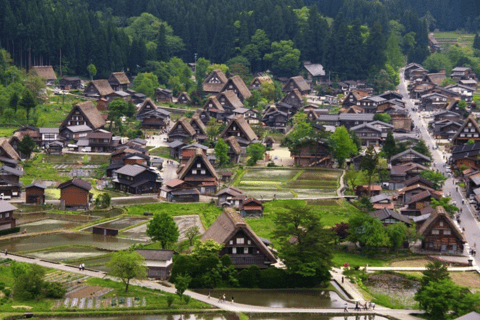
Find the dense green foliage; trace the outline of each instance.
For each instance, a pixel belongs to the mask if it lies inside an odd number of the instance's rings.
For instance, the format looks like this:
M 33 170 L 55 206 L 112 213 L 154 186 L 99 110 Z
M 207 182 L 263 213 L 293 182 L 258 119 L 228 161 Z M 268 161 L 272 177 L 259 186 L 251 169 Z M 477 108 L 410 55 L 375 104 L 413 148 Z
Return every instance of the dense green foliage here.
M 172 217 L 167 213 L 155 213 L 153 219 L 147 224 L 147 235 L 154 241 L 160 243 L 162 249 L 167 249 L 171 245 L 178 241 L 179 233 L 178 228 Z
M 128 292 L 129 285 L 131 280 L 135 278 L 138 279 L 144 279 L 147 275 L 147 271 L 144 257 L 138 253 L 134 251 L 128 250 L 130 251 L 123 251 L 115 252 L 111 258 L 106 265 L 111 270 L 107 273 L 112 276 L 119 278 L 125 286 L 125 292 Z

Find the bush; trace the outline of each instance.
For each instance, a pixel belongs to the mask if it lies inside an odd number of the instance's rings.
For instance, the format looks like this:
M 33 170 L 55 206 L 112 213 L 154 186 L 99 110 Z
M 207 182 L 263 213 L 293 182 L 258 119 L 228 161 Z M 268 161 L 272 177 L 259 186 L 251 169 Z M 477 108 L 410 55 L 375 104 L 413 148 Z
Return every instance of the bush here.
M 11 295 L 11 289 L 7 288 L 5 289 L 3 289 L 3 292 L 7 298 L 8 297 Z
M 191 297 L 186 295 L 185 296 L 184 294 L 183 299 L 186 304 L 189 304 Z
M 269 269 L 262 270 L 260 271 L 259 280 L 259 284 L 260 288 L 283 288 L 287 287 L 286 282 L 287 284 L 287 275 L 285 270 L 274 268 L 267 268 Z
M 246 269 L 242 270 L 237 276 L 237 278 L 241 287 L 252 288 L 257 287 L 259 279 L 260 271 L 258 267 L 259 266 L 253 265 Z
M 63 297 L 66 291 L 66 290 L 62 284 L 57 282 L 46 282 L 45 285 L 45 296 L 48 298 L 59 299 Z
M 0 281 L 0 290 L 4 290 L 5 288 L 5 283 Z
M 221 259 L 221 262 L 223 266 L 227 267 L 232 266 L 232 262 L 230 256 L 228 255 L 223 255 Z
M 175 299 L 175 297 L 171 295 L 168 295 L 166 301 L 167 299 L 167 306 L 170 308 L 173 303 Z

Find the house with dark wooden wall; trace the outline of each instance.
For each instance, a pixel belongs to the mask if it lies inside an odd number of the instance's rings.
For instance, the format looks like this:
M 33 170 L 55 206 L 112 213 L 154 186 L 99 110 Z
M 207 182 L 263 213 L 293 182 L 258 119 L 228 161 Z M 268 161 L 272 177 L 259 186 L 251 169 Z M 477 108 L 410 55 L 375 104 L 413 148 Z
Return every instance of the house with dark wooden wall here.
M 84 90 L 83 95 L 87 97 L 99 99 L 100 98 L 106 98 L 114 92 L 107 79 L 101 79 L 99 80 L 93 80 L 88 84 Z
M 158 108 L 145 113 L 144 113 L 137 117 L 142 121 L 142 129 L 146 129 L 163 130 L 167 128 L 170 122 L 170 112 L 167 111 L 161 108 Z
M 63 77 L 63 78 L 59 80 L 59 88 L 63 90 L 76 90 L 81 89 L 82 85 L 82 80 L 78 77 Z
M 302 76 L 296 76 L 288 79 L 282 90 L 284 92 L 290 92 L 296 89 L 303 95 L 309 94 L 311 90 L 310 86 L 305 80 Z
M 228 79 L 225 75 L 220 69 L 216 69 L 211 72 L 204 81 L 202 85 L 203 87 L 203 91 L 207 94 L 217 94 L 221 92 L 225 84 L 227 83 Z
M 52 66 L 32 66 L 32 73 L 33 73 L 39 76 L 45 81 L 46 85 L 51 86 L 55 85 L 55 81 L 57 78 L 55 72 Z
M 252 95 L 250 91 L 240 76 L 236 75 L 228 79 L 228 80 L 223 87 L 221 91 L 221 92 L 228 91 L 233 91 L 238 98 L 242 103 Z
M 196 134 L 195 130 L 191 125 L 189 121 L 186 117 L 183 117 L 179 119 L 168 133 L 168 141 L 173 142 L 171 141 L 177 140 L 185 143 L 190 139 L 194 139 Z
M 160 194 L 160 198 L 166 201 L 171 202 L 199 202 L 200 192 L 195 188 L 191 185 L 182 180 L 178 179 L 171 179 L 161 187 Z
M 231 119 L 228 123 L 223 131 L 220 135 L 221 138 L 226 139 L 229 137 L 234 136 L 239 144 L 243 147 L 247 147 L 251 143 L 259 142 L 258 137 L 250 126 L 240 114 Z
M 470 114 L 458 131 L 452 138 L 452 143 L 455 145 L 459 145 L 464 144 L 471 140 L 476 141 L 474 142 L 480 141 L 480 128 L 474 116 Z
M 303 146 L 298 147 L 296 151 L 291 154 L 293 158 L 295 166 L 304 166 L 302 167 L 312 166 L 331 167 L 334 162 L 331 154 L 328 148 L 324 143 L 320 142 L 312 141 L 312 144 L 307 144 Z
M 215 194 L 217 190 L 219 178 L 220 178 L 215 169 L 208 159 L 202 149 L 197 148 L 194 155 L 190 157 L 187 163 L 181 170 L 178 174 L 178 178 L 182 180 L 196 188 L 202 194 Z
M 222 92 L 218 94 L 217 99 L 220 103 L 227 114 L 233 114 L 235 109 L 239 108 L 243 108 L 244 106 L 242 102 L 237 96 L 234 91 L 230 90 L 227 90 Z
M 173 95 L 172 91 L 168 89 L 158 88 L 155 94 L 156 101 L 159 102 L 164 102 L 166 103 L 173 102 Z
M 16 220 L 13 216 L 14 211 L 18 209 L 17 208 L 8 202 L 3 200 L 0 200 L 0 231 L 5 230 L 11 229 L 16 227 Z
M 30 204 L 41 205 L 45 204 L 45 191 L 46 187 L 44 184 L 38 183 L 34 183 L 25 187 L 26 199 L 26 204 Z
M 225 208 L 223 212 L 211 226 L 203 235 L 201 239 L 203 241 L 211 239 L 218 243 L 225 245 L 220 252 L 220 256 L 227 254 L 229 255 L 235 268 L 247 268 L 252 265 L 256 265 L 260 268 L 267 268 L 275 264 L 277 260 L 270 250 L 258 236 L 253 231 L 241 216 L 232 208 Z
M 191 104 L 192 102 L 192 101 L 190 97 L 187 92 L 181 92 L 177 99 L 177 104 Z
M 130 85 L 130 81 L 125 73 L 126 72 L 112 72 L 108 79 L 108 81 L 110 85 L 114 91 L 125 91 L 127 90 L 129 85 Z
M 23 171 L 4 165 L 0 167 L 0 193 L 6 195 L 4 196 L 19 197 L 21 194 L 21 189 L 22 185 L 20 181 L 20 177 L 23 176 Z
M 85 125 L 94 130 L 102 129 L 106 124 L 105 120 L 102 116 L 98 111 L 95 105 L 90 101 L 86 101 L 77 104 L 74 106 L 60 126 L 59 130 L 61 132 L 67 127 L 72 126 L 76 126 Z
M 173 256 L 175 252 L 173 250 L 153 249 L 136 249 L 135 252 L 139 253 L 145 260 L 145 264 L 147 268 L 147 277 L 156 279 L 161 280 L 168 280 L 170 276 L 173 263 Z
M 128 164 L 113 172 L 113 177 L 114 177 L 113 181 L 115 185 L 115 189 L 134 194 L 158 193 L 161 186 L 161 183 L 157 174 L 146 167 L 141 165 L 136 164 L 132 165 Z
M 74 209 L 81 208 L 89 211 L 89 205 L 92 195 L 89 191 L 91 190 L 91 184 L 83 180 L 76 178 L 73 179 L 68 181 L 60 184 L 58 187 L 61 191 L 60 199 L 61 203 L 61 207 L 65 207 L 67 209 Z

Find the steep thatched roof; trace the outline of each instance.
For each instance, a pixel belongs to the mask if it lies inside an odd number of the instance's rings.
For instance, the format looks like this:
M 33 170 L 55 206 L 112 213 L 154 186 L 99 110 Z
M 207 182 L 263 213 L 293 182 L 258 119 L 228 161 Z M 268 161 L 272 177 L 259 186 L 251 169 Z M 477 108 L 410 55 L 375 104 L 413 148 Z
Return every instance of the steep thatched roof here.
M 56 75 L 52 66 L 33 66 L 32 69 L 34 73 L 43 78 L 46 80 L 55 80 L 57 79 Z
M 15 150 L 10 144 L 7 139 L 8 138 L 0 138 L 0 147 L 8 158 L 18 161 L 22 159 L 21 158 L 17 152 Z
M 94 130 L 102 128 L 106 125 L 105 120 L 99 112 L 95 105 L 90 101 L 86 101 L 77 104 L 74 106 L 63 122 L 60 127 L 61 128 L 68 126 L 68 122 L 76 111 L 79 110 L 84 116 L 88 126 Z
M 234 117 L 233 117 L 229 123 L 228 123 L 223 131 L 220 136 L 224 138 L 226 133 L 232 125 L 235 124 L 243 131 L 246 137 L 250 142 L 254 140 L 258 140 L 257 136 L 251 127 L 246 121 L 243 115 L 238 115 Z
M 218 174 L 213 166 L 207 158 L 207 157 L 201 148 L 197 148 L 194 155 L 190 157 L 188 161 L 178 174 L 178 178 L 182 180 L 184 180 L 186 175 L 191 169 L 197 159 L 200 159 L 207 168 L 212 176 L 216 178 L 216 179 L 220 179 L 219 178 Z
M 130 81 L 125 73 L 126 72 L 112 72 L 108 80 L 110 81 L 115 80 L 121 85 L 126 85 L 130 84 Z
M 237 96 L 234 91 L 229 90 L 221 92 L 218 96 L 217 99 L 217 100 L 222 101 L 222 98 L 224 98 L 232 105 L 234 109 L 244 107 L 243 103 L 240 100 Z
M 225 83 L 227 83 L 228 79 L 225 75 L 222 70 L 218 69 L 211 71 L 211 73 L 207 77 L 203 83 L 203 91 L 208 92 L 214 93 L 218 93 L 221 92 L 223 87 L 224 87 Z
M 93 86 L 96 90 L 102 96 L 106 96 L 111 94 L 115 92 L 114 91 L 110 85 L 110 83 L 105 79 L 100 79 L 98 80 L 92 80 L 88 86 Z
M 453 234 L 459 239 L 464 242 L 467 242 L 463 234 L 460 230 L 455 224 L 449 213 L 448 214 L 442 206 L 438 206 L 435 212 L 432 212 L 430 216 L 424 223 L 419 230 L 419 233 L 424 236 L 432 230 L 436 223 L 438 219 L 443 219 L 450 227 Z
M 250 91 L 240 76 L 236 75 L 229 79 L 228 79 L 227 83 L 224 85 L 221 91 L 223 92 L 229 90 L 233 90 L 236 88 L 243 98 L 243 99 L 247 99 L 248 98 L 252 95 Z M 231 88 L 232 85 L 235 88 Z
M 234 136 L 231 136 L 225 140 L 236 154 L 240 154 L 241 152 L 241 147 L 238 142 Z

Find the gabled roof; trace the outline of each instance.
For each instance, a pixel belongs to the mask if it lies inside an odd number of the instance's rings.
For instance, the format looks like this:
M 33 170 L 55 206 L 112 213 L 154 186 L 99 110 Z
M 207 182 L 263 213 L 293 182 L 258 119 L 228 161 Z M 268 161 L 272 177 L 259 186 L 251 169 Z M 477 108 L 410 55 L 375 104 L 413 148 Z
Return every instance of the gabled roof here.
M 428 162 L 432 161 L 431 160 L 431 158 L 424 155 L 412 149 L 408 149 L 404 151 L 392 157 L 391 156 L 390 162 L 401 158 L 406 155 L 411 154 L 423 159 Z
M 229 187 L 219 191 L 215 196 L 217 197 L 224 194 L 230 195 L 234 197 L 245 197 L 245 193 L 241 190 L 235 187 Z
M 146 249 L 135 249 L 136 252 L 143 256 L 145 260 L 162 261 L 168 261 L 172 258 L 174 254 L 174 250 Z
M 55 80 L 57 79 L 56 75 L 52 66 L 33 66 L 32 69 L 37 75 L 47 80 Z
M 187 92 L 181 92 L 178 97 L 177 100 L 181 100 L 180 99 L 182 96 L 186 98 L 187 101 L 191 101 L 191 99 Z
M 252 80 L 251 85 L 253 85 L 255 81 L 256 80 L 257 80 L 261 83 L 259 84 L 268 83 L 273 83 L 273 82 L 270 76 L 260 76 L 256 77 Z
M 237 124 L 239 128 L 243 131 L 246 137 L 250 142 L 254 140 L 258 140 L 258 137 L 250 126 L 246 121 L 242 115 L 238 115 L 234 117 L 233 117 L 227 125 L 223 131 L 220 136 L 224 137 L 229 128 L 235 123 Z
M 423 200 L 429 197 L 432 197 L 438 200 L 442 197 L 438 194 L 429 190 L 425 190 L 413 196 L 408 203 L 405 203 L 408 205 L 412 203 L 415 203 L 421 200 Z
M 166 186 L 170 188 L 174 188 L 179 186 L 184 183 L 184 181 L 176 178 L 174 179 L 172 179 L 165 183 Z
M 74 113 L 76 109 L 79 109 L 86 119 L 90 124 L 91 128 L 94 130 L 99 129 L 105 126 L 105 120 L 99 112 L 95 105 L 90 101 L 85 101 L 75 105 L 62 123 L 60 127 L 61 128 L 68 126 L 68 121 Z
M 292 81 L 296 84 L 297 88 L 301 91 L 306 91 L 310 90 L 310 86 L 308 84 L 302 76 L 294 76 L 296 77 L 291 77 L 285 86 L 284 85 L 283 91 L 289 91 L 289 89 L 287 87 L 289 82 Z
M 90 183 L 80 179 L 76 178 L 73 179 L 60 184 L 57 188 L 62 189 L 71 185 L 73 185 L 80 188 L 85 190 L 88 191 L 91 189 L 91 185 Z
M 366 91 L 361 90 L 358 89 L 350 91 L 350 95 L 351 93 L 356 99 L 357 100 L 361 100 L 366 97 L 367 97 L 369 93 Z
M 262 253 L 268 257 L 271 263 L 275 263 L 276 259 L 271 252 L 245 221 L 233 208 L 225 208 L 223 212 L 204 234 L 201 239 L 203 241 L 211 239 L 220 244 L 225 244 L 229 240 L 240 230 L 246 233 L 247 236 L 251 238 L 253 242 Z
M 123 175 L 130 176 L 134 177 L 147 170 L 148 169 L 143 166 L 137 165 L 132 165 L 129 164 L 125 165 L 116 171 L 117 174 L 121 174 Z
M 426 75 L 426 79 L 427 77 L 430 81 L 431 82 L 439 86 L 442 84 L 443 80 L 447 79 L 446 78 L 446 75 L 444 70 L 443 72 L 437 73 L 431 73 Z
M 472 123 L 473 127 L 474 128 L 475 128 L 477 133 L 480 133 L 480 128 L 474 116 L 475 115 L 470 114 L 454 136 L 453 136 L 451 140 L 454 141 L 458 138 L 459 138 L 465 127 L 467 127 L 468 123 Z
M 225 140 L 236 154 L 240 154 L 241 152 L 241 147 L 238 142 L 234 136 L 231 136 Z
M 229 90 L 221 92 L 217 97 L 217 100 L 220 101 L 222 96 L 232 105 L 234 109 L 238 108 L 242 108 L 244 105 L 237 96 L 234 91 L 230 90 Z
M 400 214 L 393 210 L 387 208 L 383 208 L 370 213 L 370 215 L 377 218 L 382 221 L 389 218 L 393 218 L 393 219 L 401 221 L 409 225 L 412 223 L 410 219 L 404 215 Z
M 184 180 L 184 179 L 186 175 L 190 170 L 193 165 L 196 161 L 198 159 L 200 159 L 210 172 L 211 175 L 217 179 L 219 179 L 219 177 L 215 169 L 208 159 L 204 152 L 199 148 L 198 147 L 195 151 L 195 155 L 190 157 L 188 161 L 184 167 L 181 170 L 178 175 L 178 179 Z
M 45 185 L 41 183 L 36 182 L 34 183 L 29 185 L 24 188 L 26 189 L 33 188 L 33 187 L 42 189 L 46 189 L 47 188 L 46 185 Z
M 177 121 L 170 131 L 169 134 L 177 129 L 177 127 L 182 126 L 187 133 L 191 136 L 193 137 L 196 133 L 196 132 L 192 126 L 191 127 L 190 123 L 186 117 L 182 117 Z
M 225 111 L 223 107 L 219 101 L 218 100 L 216 96 L 210 96 L 204 106 L 204 110 L 208 110 L 206 109 L 210 108 L 209 105 L 211 103 L 213 104 L 212 108 L 217 110 L 223 112 Z
M 420 176 L 416 176 L 414 177 L 409 179 L 405 181 L 405 186 L 410 187 L 408 186 L 419 184 L 417 183 L 422 183 L 430 187 L 431 188 L 433 188 L 434 184 L 430 181 Z
M 389 200 L 390 202 L 391 198 L 389 196 L 383 193 L 380 194 L 375 196 L 372 196 L 370 199 L 371 204 L 372 203 L 376 203 L 385 200 Z
M 247 99 L 248 98 L 252 95 L 250 91 L 240 76 L 236 75 L 228 79 L 228 80 L 223 87 L 221 91 L 222 92 L 230 90 L 229 87 L 228 89 L 230 83 L 232 83 L 243 97 L 243 99 Z
M 280 101 L 285 103 L 285 100 L 287 100 L 289 94 L 290 96 L 293 93 L 300 102 L 303 103 L 303 100 L 302 95 L 298 89 L 296 88 L 294 88 L 293 91 L 289 91 Z
M 146 98 L 142 104 L 141 105 L 137 112 L 137 115 L 139 115 L 145 112 L 144 108 L 145 109 L 148 106 L 150 106 L 150 110 L 147 111 L 149 111 L 155 109 L 157 109 L 157 107 L 153 101 L 149 98 Z
M 427 170 L 428 169 L 424 166 L 417 163 L 413 163 L 412 162 L 408 163 L 399 165 L 395 165 L 391 167 L 390 172 L 391 175 L 405 176 L 407 172 L 411 171 L 413 169 Z
M 4 171 L 10 174 L 17 176 L 23 176 L 23 172 L 20 170 L 7 166 L 6 167 L 5 165 L 0 167 L 0 171 Z
M 203 90 L 206 92 L 221 92 L 225 84 L 228 80 L 228 79 L 225 75 L 222 70 L 218 69 L 216 69 L 211 72 L 204 81 L 202 87 L 203 85 Z M 219 79 L 220 83 L 209 83 L 210 79 L 215 76 Z
M 469 67 L 456 67 L 452 69 L 452 72 L 462 72 L 467 71 L 472 69 Z
M 110 76 L 109 81 L 112 79 L 115 79 L 118 83 L 122 85 L 126 85 L 130 84 L 130 81 L 125 73 L 126 72 L 112 72 Z
M 111 94 L 115 92 L 114 91 L 110 85 L 110 83 L 105 79 L 101 79 L 97 80 L 92 80 L 89 85 L 90 87 L 90 85 L 94 86 L 101 96 L 106 96 Z
M 208 149 L 208 146 L 203 145 L 199 143 L 194 143 L 189 145 L 188 145 L 181 148 L 182 150 L 191 149 L 195 149 L 199 148 L 205 151 L 209 150 Z
M 14 160 L 18 161 L 21 159 L 19 155 L 15 150 L 10 144 L 7 139 L 8 138 L 0 138 L 0 149 L 1 149 L 5 152 L 7 156 Z
M 324 76 L 325 76 L 325 71 L 322 65 L 320 64 L 304 64 L 304 68 L 313 76 L 311 77 Z
M 435 212 L 431 213 L 430 217 L 426 220 L 419 230 L 419 234 L 426 235 L 433 228 L 436 223 L 438 219 L 444 218 L 443 220 L 447 222 L 451 228 L 454 235 L 459 239 L 464 242 L 466 242 L 465 238 L 462 232 L 459 230 L 450 216 L 450 214 L 446 212 L 444 208 L 438 205 Z
M 142 114 L 137 116 L 139 119 L 152 118 L 165 119 L 169 117 L 171 113 L 161 108 L 157 108 L 146 112 Z
M 3 200 L 0 200 L 0 213 L 12 211 L 17 210 L 17 207 L 14 206 L 8 202 Z

